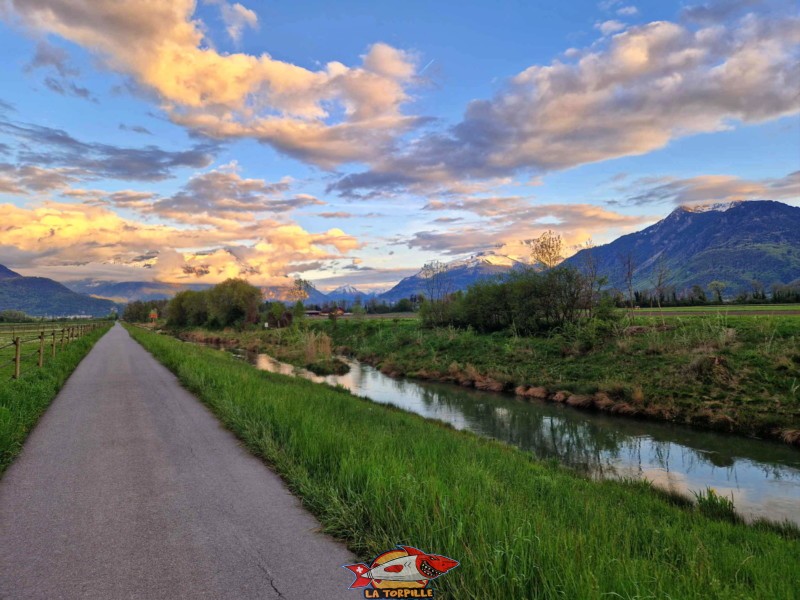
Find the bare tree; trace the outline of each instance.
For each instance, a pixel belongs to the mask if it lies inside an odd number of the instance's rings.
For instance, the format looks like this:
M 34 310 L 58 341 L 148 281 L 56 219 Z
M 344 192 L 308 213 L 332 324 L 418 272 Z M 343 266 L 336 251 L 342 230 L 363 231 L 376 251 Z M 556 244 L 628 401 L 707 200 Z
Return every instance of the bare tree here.
M 524 242 L 531 247 L 531 258 L 534 263 L 542 263 L 546 269 L 551 269 L 558 265 L 563 259 L 563 241 L 560 235 L 549 229 L 537 238 Z
M 452 277 L 446 264 L 440 261 L 432 261 L 425 264 L 422 269 L 421 274 L 424 284 L 426 300 L 433 302 L 441 302 L 446 300 L 452 292 Z
M 766 299 L 765 288 L 764 284 L 759 280 L 755 279 L 751 281 L 752 295 L 753 300 L 762 300 Z
M 665 262 L 663 254 L 661 254 L 658 259 L 655 271 L 655 292 L 656 300 L 660 315 L 661 315 L 662 325 L 665 325 L 665 321 L 661 305 L 664 297 L 666 287 L 666 283 L 670 275 L 669 269 Z
M 438 326 L 445 323 L 450 297 L 453 292 L 452 276 L 446 264 L 439 261 L 431 261 L 423 266 L 421 274 L 424 282 L 425 294 L 425 305 L 420 311 L 424 311 L 423 320 Z
M 594 307 L 599 301 L 602 288 L 607 282 L 607 278 L 599 276 L 597 259 L 593 250 L 595 246 L 591 238 L 582 243 L 573 247 L 576 252 L 581 252 L 580 271 L 583 276 L 585 301 L 584 302 L 588 318 L 593 317 Z
M 634 294 L 633 281 L 636 269 L 636 263 L 632 252 L 630 251 L 620 257 L 622 264 L 624 277 L 628 293 L 630 316 L 633 317 L 634 305 Z

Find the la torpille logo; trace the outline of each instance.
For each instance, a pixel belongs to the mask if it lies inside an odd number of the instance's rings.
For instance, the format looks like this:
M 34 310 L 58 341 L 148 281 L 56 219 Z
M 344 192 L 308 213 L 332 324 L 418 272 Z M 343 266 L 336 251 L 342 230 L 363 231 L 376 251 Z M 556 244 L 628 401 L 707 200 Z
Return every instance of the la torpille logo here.
M 397 548 L 383 553 L 376 557 L 369 566 L 362 563 L 342 566 L 354 574 L 356 578 L 349 589 L 364 588 L 364 598 L 376 599 L 381 598 L 433 598 L 434 590 L 429 587 L 430 582 L 458 566 L 459 562 L 444 556 L 425 553 L 416 548 L 408 546 L 398 546 Z

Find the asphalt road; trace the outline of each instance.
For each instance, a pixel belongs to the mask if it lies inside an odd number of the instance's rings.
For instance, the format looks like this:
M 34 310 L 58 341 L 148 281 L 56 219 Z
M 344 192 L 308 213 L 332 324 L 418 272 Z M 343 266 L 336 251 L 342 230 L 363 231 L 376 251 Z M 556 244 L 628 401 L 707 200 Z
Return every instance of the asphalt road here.
M 319 525 L 272 471 L 242 448 L 195 397 L 181 387 L 175 377 L 155 360 L 118 325 L 99 341 L 73 374 L 26 443 L 24 450 L 0 482 L 0 598 L 83 598 L 100 599 L 251 598 L 356 599 L 362 594 L 346 589 L 353 577 L 340 566 L 354 560 L 344 546 L 318 532 Z

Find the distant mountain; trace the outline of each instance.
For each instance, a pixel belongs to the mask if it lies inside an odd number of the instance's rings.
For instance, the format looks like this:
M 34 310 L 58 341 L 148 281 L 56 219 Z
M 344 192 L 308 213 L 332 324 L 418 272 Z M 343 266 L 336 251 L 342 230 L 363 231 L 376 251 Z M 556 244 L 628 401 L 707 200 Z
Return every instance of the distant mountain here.
M 0 280 L 5 279 L 13 278 L 22 277 L 19 273 L 14 272 L 3 265 L 0 265 Z
M 328 301 L 337 302 L 344 302 L 349 305 L 355 303 L 357 299 L 360 299 L 362 303 L 365 303 L 376 294 L 369 292 L 364 292 L 350 285 L 343 285 L 331 291 L 326 294 Z
M 451 291 L 463 290 L 477 282 L 485 279 L 503 275 L 523 264 L 507 256 L 497 254 L 490 252 L 482 252 L 465 259 L 456 260 L 446 264 L 448 285 Z M 426 295 L 426 280 L 421 269 L 417 274 L 403 279 L 398 284 L 388 291 L 378 296 L 376 300 L 393 303 L 405 298 L 421 294 Z
M 118 308 L 114 302 L 95 298 L 74 292 L 58 282 L 43 277 L 24 277 L 0 265 L 0 310 L 20 310 L 31 316 L 64 316 L 85 315 L 98 317 L 109 315 L 111 311 Z
M 189 289 L 200 290 L 211 288 L 211 284 L 173 284 L 154 281 L 149 282 L 137 281 L 120 282 L 96 280 L 80 280 L 65 283 L 67 287 L 76 292 L 123 303 L 127 303 L 136 300 L 144 301 L 166 299 L 170 298 L 180 291 Z
M 609 244 L 581 251 L 565 262 L 579 268 L 586 262 L 587 256 L 594 257 L 600 274 L 608 276 L 610 287 L 622 289 L 626 286 L 622 258 L 631 255 L 635 264 L 634 287 L 639 290 L 652 289 L 659 265 L 663 263 L 669 274 L 666 283 L 680 292 L 698 284 L 705 289 L 715 279 L 727 284 L 725 295 L 731 296 L 744 289 L 750 289 L 753 279 L 767 286 L 777 282 L 788 283 L 800 277 L 800 208 L 773 201 L 763 200 L 708 205 L 701 207 L 679 207 L 661 221 L 641 231 L 621 237 Z

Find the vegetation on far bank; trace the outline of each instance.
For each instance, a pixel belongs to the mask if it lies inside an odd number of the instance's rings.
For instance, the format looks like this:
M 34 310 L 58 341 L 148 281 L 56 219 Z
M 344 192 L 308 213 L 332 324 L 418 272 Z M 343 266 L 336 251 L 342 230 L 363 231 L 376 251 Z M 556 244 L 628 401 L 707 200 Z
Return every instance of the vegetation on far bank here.
M 103 327 L 72 341 L 63 350 L 59 350 L 54 358 L 47 356 L 43 368 L 26 371 L 19 380 L 5 379 L 0 380 L 0 475 L 8 467 L 20 451 L 25 440 L 64 383 L 83 358 L 109 328 Z
M 595 598 L 605 595 L 619 597 L 723 598 L 792 598 L 800 585 L 800 550 L 796 529 L 741 524 L 711 494 L 696 505 L 659 493 L 643 482 L 593 482 L 509 446 L 356 397 L 344 391 L 262 371 L 227 354 L 130 327 L 131 334 L 182 380 L 254 453 L 269 462 L 322 523 L 325 531 L 345 540 L 361 558 L 369 558 L 398 543 L 411 544 L 459 559 L 461 566 L 436 583 L 442 598 Z
M 800 318 L 793 316 L 704 316 L 673 317 L 664 322 L 658 317 L 638 317 L 632 322 L 623 319 L 611 325 L 603 322 L 563 329 L 548 336 L 522 337 L 504 331 L 487 334 L 456 328 L 427 328 L 418 321 L 404 320 L 395 322 L 347 320 L 336 323 L 314 323 L 314 327 L 330 335 L 336 348 L 374 365 L 389 374 L 444 381 L 496 391 L 514 391 L 519 395 L 603 410 L 622 415 L 633 415 L 776 439 L 796 444 L 800 441 Z

